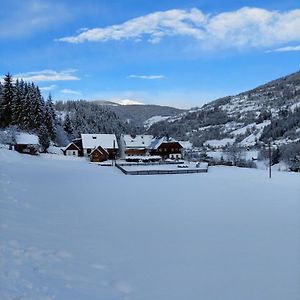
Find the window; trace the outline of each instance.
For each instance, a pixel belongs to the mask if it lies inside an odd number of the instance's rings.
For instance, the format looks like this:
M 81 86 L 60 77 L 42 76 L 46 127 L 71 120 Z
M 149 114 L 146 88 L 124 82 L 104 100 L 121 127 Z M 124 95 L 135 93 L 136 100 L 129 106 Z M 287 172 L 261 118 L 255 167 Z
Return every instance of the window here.
M 96 139 L 97 137 L 96 136 L 92 136 L 92 139 Z
M 90 154 L 91 153 L 91 149 L 87 149 L 87 154 Z
M 73 151 L 73 155 L 76 155 L 76 151 Z

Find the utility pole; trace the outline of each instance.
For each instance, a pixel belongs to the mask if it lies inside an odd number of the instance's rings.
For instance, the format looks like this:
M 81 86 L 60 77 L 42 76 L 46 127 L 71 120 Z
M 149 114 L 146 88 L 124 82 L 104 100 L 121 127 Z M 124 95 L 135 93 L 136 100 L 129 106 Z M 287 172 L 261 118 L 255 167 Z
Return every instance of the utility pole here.
M 272 159 L 271 144 L 271 139 L 269 139 L 269 145 L 268 143 L 269 149 L 268 153 L 269 151 L 269 178 L 271 178 L 272 173 L 271 175 L 272 170 L 271 172 L 272 168 L 271 170 L 272 164 Z
M 115 150 L 116 152 L 115 147 L 115 140 L 113 140 L 113 158 L 112 165 L 115 165 L 116 163 L 116 153 Z

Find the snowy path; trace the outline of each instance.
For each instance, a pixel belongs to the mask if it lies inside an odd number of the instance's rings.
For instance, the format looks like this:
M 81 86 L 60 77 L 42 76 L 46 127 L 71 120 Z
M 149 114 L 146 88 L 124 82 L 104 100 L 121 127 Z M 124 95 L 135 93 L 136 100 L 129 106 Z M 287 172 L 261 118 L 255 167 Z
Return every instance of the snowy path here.
M 276 172 L 271 182 L 267 177 L 267 173 L 259 170 L 220 167 L 211 168 L 208 174 L 157 176 L 125 176 L 117 169 L 88 164 L 84 161 L 55 160 L 50 157 L 40 158 L 20 155 L 0 148 L 0 300 L 25 299 L 43 300 L 58 299 L 73 299 L 181 300 L 185 299 L 228 300 L 242 299 L 247 300 L 300 300 L 300 175 Z

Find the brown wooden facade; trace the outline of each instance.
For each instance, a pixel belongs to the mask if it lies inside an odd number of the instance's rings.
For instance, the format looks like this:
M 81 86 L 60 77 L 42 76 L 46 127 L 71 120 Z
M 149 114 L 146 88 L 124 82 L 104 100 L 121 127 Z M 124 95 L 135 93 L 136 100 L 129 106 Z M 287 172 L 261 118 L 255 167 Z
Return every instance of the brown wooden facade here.
M 172 156 L 176 158 L 181 158 L 181 154 L 182 146 L 180 143 L 175 141 L 176 142 L 164 142 L 159 145 L 156 149 L 152 149 L 151 151 L 151 155 L 158 155 L 162 157 L 163 159 L 167 159 L 171 157 L 169 156 Z
M 108 153 L 108 159 L 116 159 L 118 153 L 118 149 L 114 148 L 107 148 L 109 149 L 105 149 Z
M 33 155 L 37 155 L 38 153 L 38 145 L 26 144 L 15 144 L 14 146 L 14 150 L 20 153 L 30 154 Z
M 135 148 L 137 149 L 131 148 L 133 149 L 126 149 L 125 151 L 125 155 L 128 156 L 142 156 L 146 155 L 146 149 L 141 149 Z
M 101 162 L 105 161 L 109 159 L 109 154 L 106 150 L 99 146 L 99 147 L 93 150 L 90 155 L 90 161 L 93 162 Z

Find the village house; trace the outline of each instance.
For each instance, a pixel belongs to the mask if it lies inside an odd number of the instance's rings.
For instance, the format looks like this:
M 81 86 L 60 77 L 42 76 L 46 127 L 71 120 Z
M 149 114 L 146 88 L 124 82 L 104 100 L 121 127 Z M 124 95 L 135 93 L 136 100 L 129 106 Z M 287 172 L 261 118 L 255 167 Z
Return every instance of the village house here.
M 39 140 L 37 135 L 26 133 L 18 133 L 15 138 L 14 150 L 20 153 L 24 153 L 28 154 L 35 155 L 37 154 L 40 148 Z
M 153 135 L 122 135 L 121 138 L 121 142 L 123 146 L 123 151 L 125 156 L 144 156 L 150 153 L 148 153 L 149 146 L 153 139 Z
M 64 154 L 64 155 L 69 156 L 83 156 L 82 144 L 82 140 L 80 139 L 75 139 L 70 143 L 63 149 L 62 150 Z
M 115 159 L 117 155 L 119 149 L 117 140 L 115 134 L 81 134 L 82 145 L 83 153 L 84 156 L 90 156 L 90 155 L 94 149 L 99 148 L 102 153 L 104 158 L 104 154 L 100 147 L 108 153 L 108 155 L 107 159 Z
M 161 156 L 162 159 L 180 159 L 182 158 L 182 154 L 181 152 L 183 147 L 182 146 L 179 142 L 171 138 L 167 137 L 163 137 L 154 139 L 151 143 L 149 147 L 150 154 L 153 155 L 157 155 Z
M 108 160 L 109 156 L 109 154 L 107 150 L 102 148 L 103 147 L 99 146 L 98 147 L 92 150 L 90 156 L 90 161 L 93 162 L 102 162 Z

